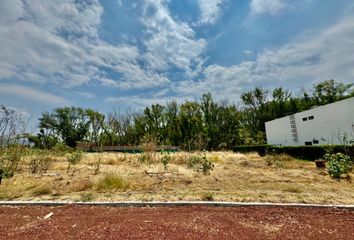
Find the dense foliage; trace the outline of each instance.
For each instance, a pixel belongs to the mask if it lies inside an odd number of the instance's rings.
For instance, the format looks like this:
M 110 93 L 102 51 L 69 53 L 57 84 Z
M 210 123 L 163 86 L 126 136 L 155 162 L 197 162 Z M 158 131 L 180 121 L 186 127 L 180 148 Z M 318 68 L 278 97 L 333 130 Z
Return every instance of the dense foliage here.
M 316 84 L 311 92 L 304 91 L 300 96 L 295 96 L 288 90 L 281 88 L 277 88 L 271 91 L 259 87 L 241 94 L 241 106 L 224 102 L 216 102 L 210 93 L 204 94 L 199 101 L 186 101 L 180 105 L 174 101 L 169 102 L 164 105 L 154 104 L 139 113 L 129 113 L 121 114 L 117 112 L 111 112 L 105 115 L 91 109 L 84 109 L 77 107 L 67 107 L 55 109 L 51 112 L 44 112 L 39 120 L 39 132 L 36 136 L 28 135 L 29 139 L 41 148 L 51 148 L 60 142 L 64 142 L 67 146 L 74 147 L 79 140 L 94 143 L 101 145 L 138 145 L 146 141 L 152 141 L 158 144 L 178 146 L 186 150 L 205 149 L 209 150 L 230 149 L 237 145 L 265 144 L 265 122 L 301 111 L 309 109 L 314 106 L 326 104 L 349 97 L 354 96 L 353 84 L 339 83 L 333 80 L 329 80 Z

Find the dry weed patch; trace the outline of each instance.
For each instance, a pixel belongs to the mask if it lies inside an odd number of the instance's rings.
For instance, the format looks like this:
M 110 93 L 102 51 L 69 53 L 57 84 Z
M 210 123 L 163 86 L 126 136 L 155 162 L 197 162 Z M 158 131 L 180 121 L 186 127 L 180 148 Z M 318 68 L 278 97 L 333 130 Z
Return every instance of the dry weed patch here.
M 66 172 L 68 165 L 67 156 L 51 157 L 51 163 L 46 171 L 41 174 L 31 174 L 29 170 L 32 157 L 28 156 L 21 164 L 22 171 L 18 171 L 13 178 L 4 179 L 0 187 L 0 199 L 33 200 L 43 200 L 47 199 L 85 201 L 156 200 L 209 200 L 208 194 L 220 201 L 246 201 L 279 202 L 331 203 L 344 204 L 353 204 L 354 194 L 354 184 L 346 180 L 333 180 L 325 170 L 318 170 L 313 162 L 301 161 L 284 155 L 261 157 L 257 154 L 242 154 L 230 152 L 213 152 L 197 153 L 178 152 L 169 154 L 163 153 L 155 153 L 148 162 L 140 162 L 139 157 L 143 154 L 104 153 L 85 153 L 80 161 L 75 164 L 75 175 Z M 201 166 L 204 157 L 214 166 L 207 174 L 203 174 Z M 189 166 L 192 156 L 202 156 L 201 161 L 192 162 L 193 167 Z M 267 157 L 273 164 L 267 167 Z M 97 159 L 101 159 L 98 171 L 97 170 Z M 280 162 L 282 166 L 277 166 L 276 160 Z

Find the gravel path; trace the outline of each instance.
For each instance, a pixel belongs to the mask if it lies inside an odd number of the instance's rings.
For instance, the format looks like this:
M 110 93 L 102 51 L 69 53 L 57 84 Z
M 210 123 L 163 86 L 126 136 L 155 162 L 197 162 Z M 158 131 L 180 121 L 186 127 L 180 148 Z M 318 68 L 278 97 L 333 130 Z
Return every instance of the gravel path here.
M 0 206 L 0 239 L 44 239 L 56 239 L 60 240 L 69 239 L 201 239 L 337 239 L 354 239 L 354 211 L 342 209 L 328 208 L 265 207 L 206 207 L 202 206 L 188 207 L 150 207 L 138 208 L 65 205 L 56 207 L 36 206 Z

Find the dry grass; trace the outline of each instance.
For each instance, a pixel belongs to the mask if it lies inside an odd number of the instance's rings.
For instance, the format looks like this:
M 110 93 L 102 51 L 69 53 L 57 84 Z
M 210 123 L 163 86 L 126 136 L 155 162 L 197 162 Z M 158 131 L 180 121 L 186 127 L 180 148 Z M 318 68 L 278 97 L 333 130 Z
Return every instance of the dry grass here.
M 161 162 L 162 154 L 156 154 L 151 161 L 143 163 L 139 162 L 140 154 L 106 153 L 86 153 L 83 159 L 76 166 L 76 171 L 74 175 L 66 174 L 67 163 L 63 157 L 53 157 L 52 163 L 47 173 L 41 174 L 30 174 L 29 167 L 30 157 L 23 161 L 21 170 L 13 178 L 4 179 L 0 187 L 0 199 L 33 200 L 62 200 L 85 201 L 156 200 L 168 201 L 175 200 L 209 200 L 211 195 L 215 201 L 248 201 L 271 202 L 290 202 L 340 204 L 354 204 L 354 184 L 346 180 L 334 180 L 329 177 L 325 170 L 318 170 L 313 162 L 300 161 L 285 155 L 261 157 L 257 154 L 241 154 L 230 152 L 212 152 L 206 153 L 207 157 L 215 166 L 208 176 L 187 167 L 187 161 L 190 153 L 180 152 L 171 154 L 167 171 Z M 98 157 L 102 160 L 98 175 L 94 174 Z M 273 164 L 267 164 L 269 160 Z

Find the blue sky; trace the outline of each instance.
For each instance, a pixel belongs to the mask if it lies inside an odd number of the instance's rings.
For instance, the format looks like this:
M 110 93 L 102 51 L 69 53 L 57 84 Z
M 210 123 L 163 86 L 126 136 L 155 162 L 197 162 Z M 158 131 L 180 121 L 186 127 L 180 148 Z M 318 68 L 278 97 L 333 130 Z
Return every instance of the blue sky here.
M 352 0 L 147 0 L 63 0 L 59 1 L 37 0 L 9 0 L 0 2 L 0 103 L 36 117 L 42 112 L 57 107 L 74 105 L 93 108 L 102 112 L 107 112 L 113 109 L 138 110 L 153 103 L 162 103 L 174 99 L 181 102 L 187 99 L 198 99 L 202 93 L 211 92 L 217 100 L 226 100 L 237 103 L 242 92 L 260 86 L 271 89 L 280 86 L 287 88 L 294 92 L 300 92 L 302 88 L 310 88 L 314 83 L 331 78 L 344 82 L 354 82 L 354 4 Z

